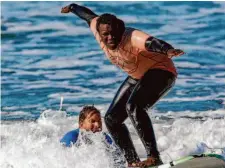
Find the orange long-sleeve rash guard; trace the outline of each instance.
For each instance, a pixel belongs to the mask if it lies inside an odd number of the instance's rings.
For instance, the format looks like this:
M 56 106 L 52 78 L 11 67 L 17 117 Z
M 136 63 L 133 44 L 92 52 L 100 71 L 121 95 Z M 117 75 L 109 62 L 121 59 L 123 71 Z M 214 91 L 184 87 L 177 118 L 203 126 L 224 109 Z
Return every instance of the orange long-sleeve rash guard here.
M 160 69 L 172 72 L 176 77 L 177 75 L 176 69 L 175 67 L 172 60 L 166 55 L 162 53 L 155 52 L 151 52 L 147 50 L 146 51 L 145 44 L 146 40 L 151 36 L 139 30 L 131 28 L 126 28 L 120 43 L 119 44 L 115 50 L 111 50 L 107 48 L 101 40 L 100 36 L 96 29 L 96 22 L 98 18 L 99 17 L 95 17 L 91 22 L 90 27 L 96 39 L 100 45 L 100 46 L 105 53 L 108 59 L 114 64 L 120 68 L 133 78 L 137 79 L 141 79 L 146 72 L 150 69 Z

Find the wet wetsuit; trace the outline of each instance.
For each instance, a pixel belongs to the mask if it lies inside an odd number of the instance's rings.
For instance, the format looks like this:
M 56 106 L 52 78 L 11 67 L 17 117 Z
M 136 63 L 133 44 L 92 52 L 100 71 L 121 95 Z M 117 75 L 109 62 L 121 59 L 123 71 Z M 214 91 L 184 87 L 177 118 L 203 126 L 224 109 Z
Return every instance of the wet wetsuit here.
M 64 146 L 68 147 L 72 147 L 70 146 L 74 144 L 77 142 L 80 130 L 81 129 L 76 129 L 71 131 L 67 133 L 66 133 L 60 141 L 60 144 L 61 142 Z M 112 144 L 112 140 L 109 135 L 108 135 L 105 133 L 103 133 L 105 137 L 105 139 L 108 144 Z
M 105 46 L 96 30 L 96 21 L 99 17 L 87 8 L 76 5 L 73 12 L 81 18 L 87 21 L 96 39 L 110 61 L 123 70 L 129 75 L 120 87 L 115 96 L 105 116 L 105 123 L 114 140 L 124 153 L 128 163 L 131 163 L 140 161 L 133 144 L 126 126 L 124 122 L 127 117 L 129 117 L 145 147 L 148 156 L 159 158 L 159 154 L 154 133 L 152 124 L 150 118 L 148 117 L 147 110 L 155 104 L 161 97 L 167 93 L 174 84 L 177 75 L 176 70 L 171 59 L 167 55 L 167 51 L 174 48 L 170 44 L 132 28 L 126 28 L 123 34 L 121 41 L 116 50 L 110 50 Z
M 142 79 L 136 80 L 131 77 L 127 77 L 117 92 L 106 114 L 105 119 L 106 125 L 115 141 L 122 149 L 125 153 L 125 156 L 130 163 L 134 162 L 139 161 L 138 155 L 135 150 L 128 131 L 124 123 L 123 123 L 127 117 L 129 117 L 143 143 L 146 150 L 148 156 L 159 157 L 159 154 L 151 121 L 147 113 L 148 108 L 152 107 L 161 97 L 167 93 L 174 84 L 175 80 L 175 76 L 170 72 L 158 69 L 154 69 L 147 72 Z M 164 78 L 160 78 L 161 75 Z

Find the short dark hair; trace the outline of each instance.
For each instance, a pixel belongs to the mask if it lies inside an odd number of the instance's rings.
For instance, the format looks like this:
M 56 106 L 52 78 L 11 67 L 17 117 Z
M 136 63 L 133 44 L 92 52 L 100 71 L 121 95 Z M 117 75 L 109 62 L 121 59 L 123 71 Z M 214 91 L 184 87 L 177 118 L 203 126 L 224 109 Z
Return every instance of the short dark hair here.
M 114 26 L 120 30 L 124 30 L 123 31 L 125 30 L 125 26 L 123 21 L 119 19 L 114 15 L 106 13 L 101 15 L 100 15 L 98 19 L 97 18 L 96 29 L 99 33 L 99 28 L 100 24 L 108 24 Z
M 81 124 L 90 113 L 96 113 L 100 115 L 100 111 L 93 105 L 90 106 L 86 105 L 86 107 L 85 105 L 81 111 L 80 110 L 79 119 L 79 124 Z

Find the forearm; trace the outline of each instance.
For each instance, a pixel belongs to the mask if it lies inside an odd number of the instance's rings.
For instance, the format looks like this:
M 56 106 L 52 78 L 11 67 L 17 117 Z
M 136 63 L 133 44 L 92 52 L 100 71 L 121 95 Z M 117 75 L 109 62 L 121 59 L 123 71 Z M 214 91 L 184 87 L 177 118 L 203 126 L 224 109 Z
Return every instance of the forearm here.
M 98 16 L 98 14 L 97 16 L 94 12 L 87 8 L 82 6 L 80 6 L 76 4 L 71 4 L 70 7 L 70 11 L 79 17 L 84 20 L 88 23 L 89 26 L 91 21 L 93 18 L 94 18 Z
M 167 51 L 170 49 L 174 49 L 171 45 L 162 40 L 158 39 L 154 37 L 150 37 L 146 40 L 145 45 L 146 50 L 154 52 L 157 52 L 167 54 Z

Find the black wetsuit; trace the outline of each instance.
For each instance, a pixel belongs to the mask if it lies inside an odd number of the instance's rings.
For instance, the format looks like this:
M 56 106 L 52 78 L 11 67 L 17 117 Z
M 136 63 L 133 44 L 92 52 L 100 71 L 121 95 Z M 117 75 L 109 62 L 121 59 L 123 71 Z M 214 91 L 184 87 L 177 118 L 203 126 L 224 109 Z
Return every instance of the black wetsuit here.
M 124 153 L 128 163 L 131 163 L 140 161 L 133 144 L 128 130 L 124 122 L 127 117 L 129 117 L 145 147 L 148 156 L 159 158 L 159 153 L 157 149 L 157 145 L 151 121 L 146 111 L 155 104 L 161 97 L 167 93 L 174 84 L 176 78 L 174 74 L 168 71 L 163 70 L 159 69 L 152 69 L 147 71 L 143 77 L 139 80 L 133 79 L 132 77 L 128 76 L 119 89 L 116 94 L 105 116 L 105 123 L 114 140 Z M 157 39 L 151 36 L 146 42 L 145 46 L 147 50 L 156 52 L 160 52 L 166 54 L 169 49 L 173 48 L 171 45 L 161 40 Z M 91 10 L 79 5 L 73 4 L 71 6 L 72 12 L 81 18 L 87 21 L 88 24 L 90 25 L 91 20 L 97 16 Z
M 132 142 L 128 131 L 124 123 L 123 123 L 127 117 L 129 117 L 143 143 L 146 150 L 148 156 L 152 156 L 158 158 L 159 154 L 151 121 L 146 111 L 151 107 L 164 95 L 168 92 L 175 82 L 175 76 L 170 72 L 158 69 L 152 69 L 147 72 L 141 80 L 136 80 L 131 77 L 127 77 L 119 89 L 116 95 L 105 116 L 105 122 L 107 127 L 117 144 L 121 147 L 125 154 L 125 156 L 130 163 L 135 162 L 140 160 L 136 152 Z

